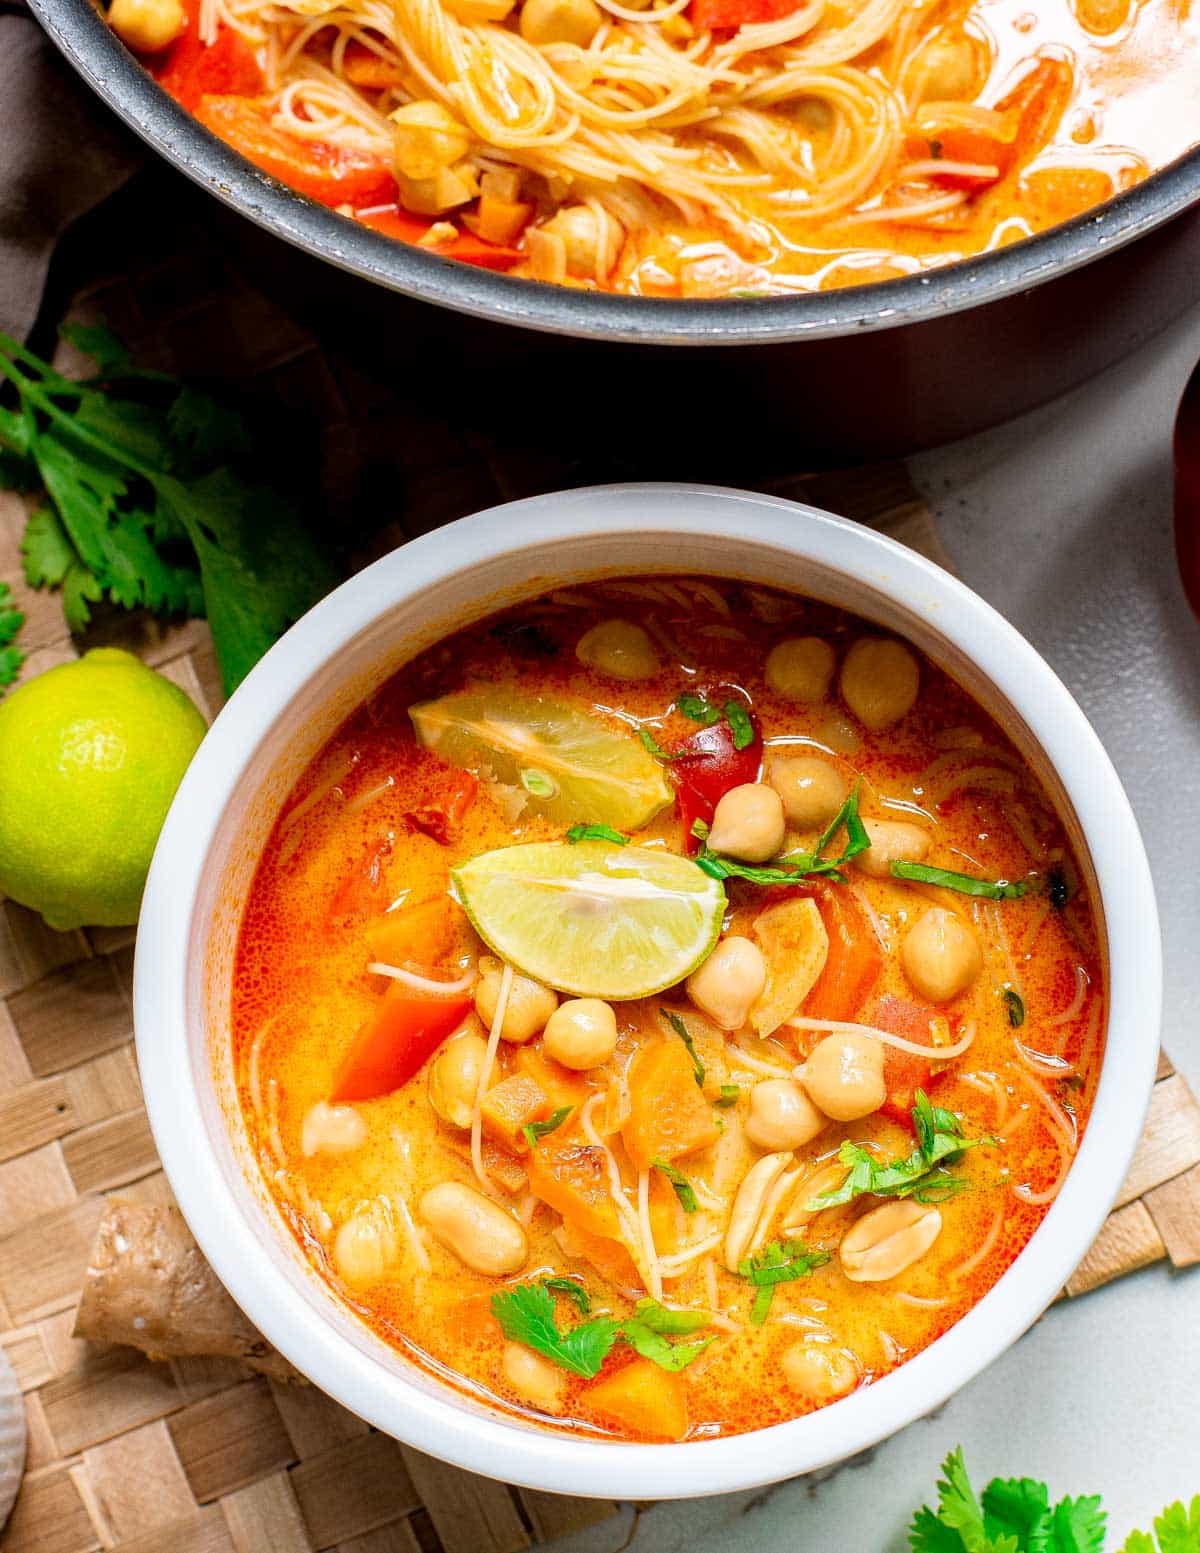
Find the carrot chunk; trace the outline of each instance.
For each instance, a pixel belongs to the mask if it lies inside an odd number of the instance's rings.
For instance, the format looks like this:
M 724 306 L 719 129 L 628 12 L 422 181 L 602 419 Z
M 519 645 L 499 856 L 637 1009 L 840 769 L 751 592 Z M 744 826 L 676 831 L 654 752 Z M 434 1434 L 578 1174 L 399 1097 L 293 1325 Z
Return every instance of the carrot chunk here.
M 517 1072 L 502 1080 L 485 1093 L 481 1104 L 482 1124 L 493 1137 L 517 1153 L 524 1153 L 530 1147 L 521 1130 L 527 1124 L 544 1119 L 550 1115 L 551 1107 L 545 1093 L 531 1077 Z
M 559 1212 L 565 1220 L 593 1235 L 615 1239 L 620 1239 L 617 1211 L 610 1192 L 606 1165 L 602 1149 L 559 1138 L 551 1133 L 528 1156 L 529 1187 L 533 1194 Z
M 415 904 L 380 916 L 367 925 L 365 932 L 368 951 L 372 960 L 392 965 L 402 965 L 407 961 L 431 967 L 448 951 L 453 935 L 455 913 L 461 909 L 447 896 Z
M 546 1055 L 539 1041 L 533 1041 L 517 1047 L 513 1063 L 518 1072 L 528 1075 L 546 1095 L 554 1110 L 564 1106 L 581 1107 L 593 1092 L 592 1087 L 582 1075 L 569 1069 Z M 568 1126 L 574 1121 L 573 1117 L 566 1122 Z
M 586 1392 L 587 1401 L 598 1415 L 615 1422 L 642 1438 L 663 1441 L 681 1441 L 686 1436 L 689 1425 L 686 1384 L 681 1374 L 665 1371 L 646 1359 L 637 1358 L 622 1368 L 596 1381 Z
M 702 1149 L 717 1141 L 720 1131 L 710 1106 L 697 1085 L 690 1055 L 681 1040 L 656 1039 L 641 1048 L 630 1065 L 629 1078 L 631 1110 L 621 1134 L 631 1161 L 638 1170 L 648 1169 L 655 1157 L 671 1161 Z

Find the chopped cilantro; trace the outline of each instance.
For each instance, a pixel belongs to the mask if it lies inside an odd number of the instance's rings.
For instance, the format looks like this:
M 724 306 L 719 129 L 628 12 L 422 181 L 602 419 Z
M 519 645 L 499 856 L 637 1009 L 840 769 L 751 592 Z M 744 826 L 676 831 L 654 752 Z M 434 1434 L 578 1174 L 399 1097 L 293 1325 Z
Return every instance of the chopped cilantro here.
M 1011 1027 L 1018 1028 L 1024 1024 L 1026 1015 L 1025 1005 L 1021 995 L 1011 988 L 1005 988 L 1004 993 L 1004 999 L 1007 1005 Z
M 772 1242 L 752 1257 L 738 1263 L 738 1273 L 757 1289 L 749 1320 L 755 1325 L 763 1325 L 770 1310 L 775 1288 L 780 1283 L 794 1281 L 807 1276 L 831 1260 L 831 1253 L 823 1250 L 810 1250 L 802 1241 L 793 1239 L 785 1242 Z
M 639 1354 L 667 1371 L 682 1371 L 715 1339 L 711 1336 L 695 1342 L 672 1344 L 666 1334 L 693 1331 L 710 1319 L 703 1313 L 669 1311 L 654 1300 L 639 1301 L 635 1316 L 622 1322 L 609 1317 L 594 1317 L 564 1332 L 558 1328 L 553 1296 L 543 1284 L 523 1284 L 493 1294 L 490 1306 L 506 1337 L 536 1351 L 566 1369 L 589 1379 L 594 1378 L 618 1339 L 627 1342 Z
M 523 1124 L 521 1130 L 530 1146 L 536 1146 L 540 1139 L 561 1127 L 574 1108 L 570 1104 L 558 1108 L 545 1120 Z
M 681 1205 L 686 1213 L 691 1214 L 698 1210 L 698 1203 L 694 1189 L 685 1174 L 666 1160 L 654 1157 L 650 1163 L 670 1182 Z
M 570 827 L 566 833 L 567 843 L 574 844 L 587 840 L 601 840 L 624 846 L 630 842 L 629 836 L 604 824 L 577 824 Z
M 837 1156 L 849 1172 L 841 1185 L 807 1202 L 805 1211 L 816 1212 L 848 1202 L 861 1195 L 910 1198 L 925 1204 L 941 1203 L 967 1189 L 968 1182 L 946 1170 L 946 1165 L 955 1163 L 966 1150 L 981 1146 L 996 1146 L 992 1137 L 965 1138 L 959 1118 L 943 1108 L 933 1106 L 924 1091 L 918 1089 L 911 1119 L 916 1137 L 916 1148 L 905 1158 L 883 1164 L 864 1146 L 845 1139 Z
M 647 728 L 641 727 L 638 731 L 639 738 L 647 750 L 658 759 L 669 761 L 685 757 L 689 752 L 685 751 L 677 752 L 670 752 L 663 749 L 657 742 Z
M 739 751 L 748 748 L 754 741 L 754 728 L 750 717 L 744 706 L 736 700 L 730 700 L 725 703 L 725 715 L 731 730 L 734 748 Z
M 725 1083 L 720 1086 L 719 1095 L 714 1104 L 721 1108 L 729 1108 L 737 1104 L 740 1094 L 740 1086 L 734 1083 Z
M 682 1018 L 674 1011 L 663 1008 L 660 1012 L 676 1034 L 683 1042 L 691 1059 L 696 1083 L 698 1087 L 703 1088 L 707 1071 L 696 1050 L 694 1040 Z
M 711 726 L 720 720 L 721 712 L 702 696 L 685 691 L 678 698 L 676 704 L 683 715 L 703 726 Z
M 786 854 L 773 865 L 761 866 L 747 865 L 717 854 L 703 844 L 696 860 L 698 866 L 716 879 L 735 877 L 763 886 L 795 884 L 810 876 L 819 875 L 844 883 L 845 875 L 840 871 L 844 865 L 869 847 L 870 841 L 858 811 L 858 790 L 856 786 L 818 840 L 812 852 Z M 847 835 L 841 855 L 831 858 L 824 856 L 826 848 L 843 827 Z
M 557 1293 L 569 1299 L 578 1309 L 581 1315 L 588 1316 L 591 1306 L 590 1297 L 585 1287 L 575 1279 L 567 1276 L 553 1276 L 540 1280 L 541 1286 L 552 1294 Z
M 24 659 L 24 654 L 15 643 L 15 639 L 26 618 L 15 606 L 9 585 L 0 581 L 0 687 L 11 685 L 16 679 Z
M 905 880 L 930 884 L 975 897 L 997 900 L 1021 898 L 1027 892 L 1028 884 L 1024 881 L 992 881 L 928 865 L 903 861 L 891 863 L 892 876 Z

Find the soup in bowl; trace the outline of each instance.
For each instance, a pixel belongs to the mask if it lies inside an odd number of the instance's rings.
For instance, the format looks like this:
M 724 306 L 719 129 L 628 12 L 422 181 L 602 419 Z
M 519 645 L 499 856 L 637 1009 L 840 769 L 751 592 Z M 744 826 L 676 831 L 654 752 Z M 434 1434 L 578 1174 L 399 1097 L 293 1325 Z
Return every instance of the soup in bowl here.
M 281 642 L 222 715 L 172 814 L 152 876 L 138 958 L 138 1023 L 151 1114 L 179 1200 L 222 1277 L 267 1335 L 327 1390 L 400 1437 L 487 1473 L 572 1492 L 696 1493 L 760 1482 L 836 1459 L 928 1409 L 1012 1339 L 1054 1295 L 1099 1226 L 1131 1154 L 1155 1066 L 1157 946 L 1151 891 L 1132 816 L 1086 722 L 1049 671 L 997 616 L 944 573 L 867 530 L 787 504 L 684 487 L 545 497 L 433 534 L 348 583 Z M 767 1458 L 745 1436 L 765 1429 L 774 1443 Z

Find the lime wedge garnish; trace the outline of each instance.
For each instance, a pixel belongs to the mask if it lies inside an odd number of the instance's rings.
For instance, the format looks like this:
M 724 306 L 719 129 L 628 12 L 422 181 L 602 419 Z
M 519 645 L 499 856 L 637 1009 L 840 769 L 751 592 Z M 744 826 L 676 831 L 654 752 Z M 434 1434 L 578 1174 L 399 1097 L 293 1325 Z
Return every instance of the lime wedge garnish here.
M 457 893 L 476 930 L 496 954 L 520 971 L 559 990 L 581 996 L 627 1001 L 648 996 L 680 982 L 709 954 L 719 935 L 726 903 L 724 887 L 685 857 L 657 849 L 587 840 L 578 844 L 536 843 L 498 849 L 479 855 L 451 872 Z
M 469 769 L 525 794 L 521 815 L 540 815 L 557 822 L 592 821 L 631 831 L 645 825 L 673 796 L 660 765 L 631 733 L 616 731 L 596 715 L 568 701 L 500 686 L 452 694 L 411 707 L 410 714 L 419 742 L 453 765 Z

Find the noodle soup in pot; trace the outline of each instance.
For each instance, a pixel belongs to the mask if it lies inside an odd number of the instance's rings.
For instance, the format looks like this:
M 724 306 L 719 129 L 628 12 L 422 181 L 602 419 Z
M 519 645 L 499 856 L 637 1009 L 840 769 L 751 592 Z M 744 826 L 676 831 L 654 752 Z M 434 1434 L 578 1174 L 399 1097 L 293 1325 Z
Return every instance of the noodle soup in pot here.
M 1105 976 L 1094 909 L 1053 805 L 1001 726 L 929 658 L 842 610 L 762 587 L 687 576 L 609 580 L 550 594 L 480 621 L 421 654 L 353 713 L 303 774 L 275 824 L 244 909 L 233 982 L 233 1036 L 241 1109 L 267 1188 L 314 1268 L 381 1339 L 461 1389 L 546 1428 L 635 1441 L 698 1440 L 760 1428 L 828 1405 L 902 1365 L 965 1314 L 1012 1263 L 1046 1214 L 1078 1151 L 1098 1082 L 1105 1028 Z

